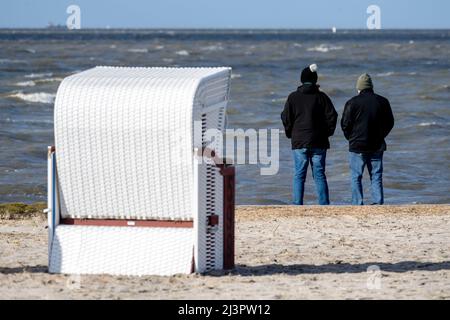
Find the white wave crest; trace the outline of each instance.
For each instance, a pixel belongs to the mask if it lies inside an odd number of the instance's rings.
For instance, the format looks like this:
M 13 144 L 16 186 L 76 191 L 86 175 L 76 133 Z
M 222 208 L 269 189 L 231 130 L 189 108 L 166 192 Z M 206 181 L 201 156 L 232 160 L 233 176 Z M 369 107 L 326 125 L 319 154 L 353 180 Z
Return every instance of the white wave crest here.
M 130 48 L 132 49 L 128 49 L 127 51 L 133 53 L 148 53 L 148 49 L 146 48 Z
M 380 73 L 376 75 L 379 77 L 389 77 L 395 74 L 394 72 L 387 72 L 385 73 Z
M 188 56 L 191 54 L 186 50 L 181 50 L 174 53 L 181 56 Z
M 52 77 L 53 75 L 53 73 L 33 73 L 31 74 L 25 75 L 25 78 L 29 78 L 33 79 L 37 78 Z
M 18 86 L 23 87 L 31 87 L 36 85 L 37 84 L 33 81 L 31 80 L 29 81 L 18 82 L 14 85 Z
M 63 80 L 63 78 L 55 77 L 51 77 L 53 78 L 49 78 L 39 79 L 35 80 L 36 83 L 42 83 L 55 82 L 59 82 Z
M 30 93 L 17 92 L 8 96 L 9 97 L 28 102 L 37 103 L 41 103 L 50 104 L 54 102 L 56 95 L 54 94 L 44 92 Z
M 341 50 L 344 48 L 341 46 L 330 46 L 325 44 L 321 44 L 321 45 L 314 47 L 308 48 L 307 51 L 312 52 L 317 52 L 326 53 L 330 51 L 334 51 Z
M 220 45 L 211 45 L 207 46 L 200 48 L 205 51 L 220 51 L 224 50 L 224 47 Z
M 439 125 L 435 122 L 421 122 L 423 123 L 419 123 L 418 126 L 423 127 L 427 127 Z

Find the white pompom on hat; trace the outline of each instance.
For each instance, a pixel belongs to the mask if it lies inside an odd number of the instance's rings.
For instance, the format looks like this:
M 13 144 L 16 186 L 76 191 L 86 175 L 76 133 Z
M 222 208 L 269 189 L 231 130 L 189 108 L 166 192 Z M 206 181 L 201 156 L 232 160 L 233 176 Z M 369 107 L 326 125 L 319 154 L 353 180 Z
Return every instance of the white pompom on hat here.
M 318 67 L 317 64 L 311 64 L 309 67 L 311 71 L 312 72 L 316 72 L 318 71 Z
M 302 83 L 306 83 L 317 84 L 318 79 L 318 75 L 317 72 L 318 68 L 317 64 L 312 64 L 308 67 L 304 68 L 301 74 L 301 81 Z

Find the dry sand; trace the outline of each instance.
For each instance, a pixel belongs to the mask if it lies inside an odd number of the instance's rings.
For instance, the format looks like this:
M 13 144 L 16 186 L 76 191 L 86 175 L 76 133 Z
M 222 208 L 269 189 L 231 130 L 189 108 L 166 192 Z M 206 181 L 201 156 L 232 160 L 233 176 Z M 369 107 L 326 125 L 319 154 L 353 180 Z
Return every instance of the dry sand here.
M 25 219 L 17 219 L 17 215 L 0 220 L 0 298 L 5 299 L 134 299 L 319 299 L 450 299 L 450 205 L 437 206 L 334 207 L 241 207 L 237 208 L 236 249 L 236 270 L 229 273 L 216 272 L 208 275 L 182 275 L 170 277 L 149 276 L 145 277 L 83 276 L 51 275 L 47 273 L 47 234 L 45 220 L 37 215 L 31 215 Z

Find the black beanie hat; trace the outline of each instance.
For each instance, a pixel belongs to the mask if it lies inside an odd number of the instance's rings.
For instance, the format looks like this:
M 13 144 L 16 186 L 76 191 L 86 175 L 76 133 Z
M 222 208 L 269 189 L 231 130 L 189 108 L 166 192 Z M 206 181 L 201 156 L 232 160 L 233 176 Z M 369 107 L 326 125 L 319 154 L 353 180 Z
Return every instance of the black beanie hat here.
M 306 83 L 308 82 L 314 84 L 316 84 L 318 80 L 318 77 L 317 72 L 318 68 L 316 64 L 313 64 L 303 70 L 301 74 L 301 81 L 302 83 Z

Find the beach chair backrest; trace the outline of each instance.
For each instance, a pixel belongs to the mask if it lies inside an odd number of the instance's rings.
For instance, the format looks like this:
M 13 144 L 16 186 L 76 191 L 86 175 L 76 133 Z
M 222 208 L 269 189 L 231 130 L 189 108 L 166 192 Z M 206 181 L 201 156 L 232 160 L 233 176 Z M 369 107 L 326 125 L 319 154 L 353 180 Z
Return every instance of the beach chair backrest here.
M 55 102 L 55 135 L 59 198 L 62 218 L 166 220 L 194 220 L 196 211 L 194 198 L 198 197 L 198 206 L 211 211 L 215 203 L 222 200 L 217 168 L 207 164 L 194 168 L 193 150 L 204 148 L 204 137 L 196 138 L 194 134 L 195 123 L 201 123 L 203 132 L 208 128 L 224 129 L 226 103 L 228 99 L 231 68 L 143 68 L 97 67 L 68 77 L 61 83 Z M 195 195 L 195 169 L 201 182 Z M 216 190 L 213 197 L 207 192 L 207 188 Z

